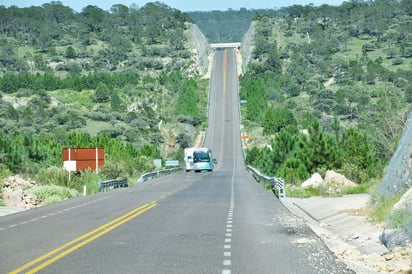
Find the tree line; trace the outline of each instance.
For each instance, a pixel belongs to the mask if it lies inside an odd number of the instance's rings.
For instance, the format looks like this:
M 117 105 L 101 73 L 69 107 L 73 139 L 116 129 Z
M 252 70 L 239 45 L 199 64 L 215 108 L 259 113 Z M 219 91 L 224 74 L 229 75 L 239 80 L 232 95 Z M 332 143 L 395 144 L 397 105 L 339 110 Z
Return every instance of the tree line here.
M 141 70 L 147 67 L 161 67 L 162 63 L 147 57 L 156 56 L 171 56 L 190 57 L 185 48 L 185 37 L 184 32 L 187 28 L 186 23 L 192 21 L 187 15 L 160 2 L 149 3 L 142 7 L 133 6 L 129 7 L 119 4 L 113 5 L 109 12 L 89 4 L 78 13 L 57 0 L 38 7 L 19 8 L 15 6 L 7 8 L 0 6 L 0 63 L 2 67 L 1 72 L 23 72 L 52 71 L 48 65 L 51 60 L 59 65 L 57 69 L 63 72 L 76 73 L 98 69 L 108 71 L 120 69 L 119 62 L 123 62 L 124 69 L 138 66 Z
M 45 169 L 55 166 L 58 167 L 62 166 L 62 148 L 85 148 L 96 147 L 105 149 L 105 166 L 101 172 L 103 177 L 110 179 L 122 177 L 126 178 L 137 175 L 153 167 L 152 159 L 161 157 L 159 149 L 156 146 L 148 144 L 138 150 L 129 143 L 125 143 L 120 140 L 111 138 L 107 134 L 103 134 L 92 137 L 88 134 L 75 132 L 63 133 L 63 131 L 57 140 L 54 135 L 45 133 L 40 135 L 16 131 L 11 134 L 5 134 L 0 131 L 0 162 L 3 170 L 7 169 L 15 173 L 34 175 Z

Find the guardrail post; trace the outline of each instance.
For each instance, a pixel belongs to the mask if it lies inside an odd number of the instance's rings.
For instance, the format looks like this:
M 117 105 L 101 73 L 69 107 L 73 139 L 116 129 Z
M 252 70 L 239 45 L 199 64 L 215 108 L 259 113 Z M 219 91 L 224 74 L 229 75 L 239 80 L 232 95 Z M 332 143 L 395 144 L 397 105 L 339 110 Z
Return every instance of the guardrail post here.
M 274 189 L 276 187 L 278 190 L 279 198 L 284 198 L 286 197 L 285 190 L 285 186 L 284 179 L 282 178 L 273 178 L 272 185 L 273 185 L 272 189 Z

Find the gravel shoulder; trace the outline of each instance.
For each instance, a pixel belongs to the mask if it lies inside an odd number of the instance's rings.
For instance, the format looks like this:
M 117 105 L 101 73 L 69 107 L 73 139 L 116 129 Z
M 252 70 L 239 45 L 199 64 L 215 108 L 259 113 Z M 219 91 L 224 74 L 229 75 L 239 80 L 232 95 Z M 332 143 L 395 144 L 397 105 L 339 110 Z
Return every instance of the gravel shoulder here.
M 384 228 L 382 224 L 373 224 L 369 218 L 369 208 L 368 203 L 371 197 L 367 194 L 357 194 L 338 197 L 283 198 L 282 203 L 288 208 L 290 212 L 302 218 L 324 242 L 334 254 L 350 268 L 357 273 L 412 273 L 412 243 L 404 247 L 389 250 L 380 242 L 379 237 Z

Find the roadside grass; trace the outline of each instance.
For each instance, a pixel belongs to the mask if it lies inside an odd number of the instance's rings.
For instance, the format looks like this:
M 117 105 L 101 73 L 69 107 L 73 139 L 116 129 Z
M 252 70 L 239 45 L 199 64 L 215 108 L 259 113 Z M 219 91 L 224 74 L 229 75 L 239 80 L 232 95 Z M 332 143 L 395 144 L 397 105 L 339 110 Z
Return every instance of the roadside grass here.
M 346 188 L 339 192 L 334 194 L 327 193 L 323 189 L 310 187 L 308 188 L 303 188 L 295 186 L 290 186 L 286 185 L 286 196 L 300 198 L 307 198 L 315 196 L 323 196 L 327 197 L 334 196 L 341 196 L 355 194 L 369 193 L 370 191 L 377 183 L 376 181 L 371 181 L 367 183 L 360 184 L 355 187 L 351 188 Z
M 294 186 L 290 186 L 286 185 L 286 190 L 285 188 L 286 196 L 286 197 L 305 198 L 309 198 L 315 196 L 321 196 L 321 194 L 320 190 L 312 187 L 306 188 L 302 188 Z
M 394 205 L 398 202 L 401 197 L 401 194 L 390 197 L 386 197 L 382 196 L 376 197 L 372 196 L 372 211 L 370 216 L 372 221 L 377 222 L 375 223 L 380 223 L 384 221 L 386 217 L 388 217 Z
M 348 188 L 343 190 L 340 194 L 342 195 L 355 194 L 369 193 L 372 188 L 377 185 L 378 182 L 372 180 L 370 181 L 365 183 L 359 184 L 356 186 L 352 188 Z
M 77 190 L 61 186 L 53 185 L 39 185 L 41 186 L 36 186 L 27 191 L 34 195 L 40 201 L 42 205 L 46 205 L 79 196 L 79 192 Z
M 39 171 L 34 180 L 39 183 L 39 187 L 42 186 L 36 192 L 40 197 L 44 196 L 43 192 L 51 196 L 56 196 L 50 201 L 56 201 L 58 196 L 62 200 L 67 198 L 68 193 L 72 194 L 73 193 L 83 193 L 84 186 L 86 186 L 87 194 L 88 195 L 94 194 L 99 192 L 98 186 L 98 182 L 102 180 L 100 175 L 95 173 L 91 171 L 84 171 L 79 174 L 73 173 L 70 174 L 66 171 L 60 168 L 56 167 L 50 167 L 48 168 L 39 170 Z
M 3 196 L 3 189 L 4 183 L 3 178 L 0 178 L 0 206 L 5 206 L 5 204 Z
M 13 174 L 12 173 L 4 164 L 0 163 L 0 206 L 5 206 L 5 203 L 3 197 L 4 177 L 5 178 L 9 176 Z

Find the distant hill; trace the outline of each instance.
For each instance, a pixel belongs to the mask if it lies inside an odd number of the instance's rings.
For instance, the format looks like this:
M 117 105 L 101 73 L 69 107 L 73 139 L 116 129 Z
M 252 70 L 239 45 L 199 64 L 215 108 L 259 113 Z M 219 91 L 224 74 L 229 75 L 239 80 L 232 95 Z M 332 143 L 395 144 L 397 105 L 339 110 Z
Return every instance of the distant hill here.
M 186 13 L 200 29 L 211 43 L 234 42 L 240 42 L 243 38 L 244 35 L 249 28 L 251 23 L 256 17 L 266 15 L 275 15 L 276 11 L 272 9 L 267 9 L 250 10 L 243 8 L 239 10 L 218 11 L 198 12 L 186 12 Z

